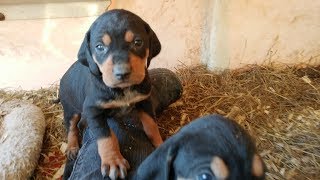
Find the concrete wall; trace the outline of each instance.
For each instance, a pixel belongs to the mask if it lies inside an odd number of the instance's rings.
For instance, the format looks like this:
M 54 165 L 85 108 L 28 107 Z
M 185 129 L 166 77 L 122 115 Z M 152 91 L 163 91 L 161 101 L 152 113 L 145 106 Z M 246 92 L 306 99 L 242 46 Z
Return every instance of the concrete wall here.
M 270 61 L 274 61 L 292 64 L 295 63 L 306 62 L 320 65 L 320 1 L 310 0 L 270 0 L 266 1 L 256 0 L 239 0 L 235 1 L 229 0 L 218 1 L 209 7 L 213 10 L 209 12 L 213 17 L 207 28 L 210 32 L 206 38 L 211 37 L 207 42 L 211 44 L 210 48 L 205 49 L 202 60 L 208 63 L 209 67 L 214 68 L 236 68 L 247 64 L 258 63 L 258 64 Z
M 206 64 L 212 69 L 236 68 L 249 64 L 259 64 L 274 61 L 291 64 L 299 63 L 303 62 L 316 64 L 320 64 L 320 1 L 310 0 L 271 0 L 267 1 L 255 0 L 201 0 L 197 1 L 191 0 L 167 0 L 157 1 L 153 0 L 149 1 L 137 0 L 115 0 L 111 8 L 123 8 L 128 9 L 140 15 L 146 19 L 157 32 L 164 48 L 160 55 L 154 62 L 152 67 L 156 67 L 159 61 L 164 62 L 167 67 L 175 67 L 182 62 L 188 65 L 196 64 L 200 62 Z
M 76 61 L 76 55 L 85 33 L 95 17 L 84 17 L 86 18 L 66 19 L 65 18 L 59 19 L 33 20 L 26 20 L 8 21 L 0 22 L 0 88 L 16 88 L 20 87 L 24 89 L 30 89 L 50 86 L 52 84 L 59 81 L 59 80 L 70 65 Z
M 152 68 L 157 67 L 166 67 L 172 69 L 182 64 L 187 65 L 192 65 L 200 63 L 201 51 L 201 43 L 204 24 L 204 19 L 207 14 L 206 6 L 211 0 L 160 0 L 162 1 L 152 0 L 148 1 L 144 0 L 114 0 L 110 8 L 121 8 L 129 10 L 137 14 L 147 21 L 154 30 L 162 43 L 162 50 L 158 57 L 155 58 L 150 67 Z
M 0 0 L 0 11 L 6 15 L 6 21 L 0 21 L 0 88 L 9 88 L 36 89 L 42 87 L 47 87 L 54 83 L 57 83 L 67 69 L 76 59 L 77 52 L 83 39 L 84 35 L 91 24 L 96 18 L 100 14 L 106 9 L 106 2 L 76 2 L 54 3 L 31 3 L 31 0 L 20 0 L 26 2 L 17 4 L 19 0 L 12 1 L 8 0 L 4 2 Z
M 112 8 L 123 8 L 133 11 L 147 21 L 157 34 L 162 44 L 162 51 L 159 56 L 155 58 L 151 64 L 151 68 L 160 67 L 166 67 L 172 69 L 182 64 L 193 65 L 201 62 L 208 65 L 212 69 L 236 68 L 251 63 L 261 63 L 271 60 L 288 63 L 310 62 L 320 64 L 320 0 L 271 0 L 267 1 L 257 0 L 154 0 L 147 1 L 143 0 L 113 0 Z M 65 71 L 75 60 L 78 49 L 85 33 L 98 14 L 108 5 L 102 1 L 74 2 L 58 3 L 32 4 L 31 0 L 20 0 L 29 2 L 25 4 L 12 4 L 4 3 L 0 0 L 0 12 L 9 13 L 7 20 L 0 23 L 0 88 L 9 87 L 16 88 L 20 86 L 25 89 L 44 87 L 58 81 Z

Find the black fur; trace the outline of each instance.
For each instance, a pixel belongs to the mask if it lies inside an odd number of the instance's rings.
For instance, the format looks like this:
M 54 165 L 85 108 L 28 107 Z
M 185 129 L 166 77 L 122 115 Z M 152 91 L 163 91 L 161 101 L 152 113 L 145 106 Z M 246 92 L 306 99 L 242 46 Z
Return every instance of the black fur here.
M 251 168 L 253 155 L 257 153 L 254 141 L 250 137 L 243 128 L 242 128 L 235 122 L 219 115 L 211 115 L 199 119 L 192 122 L 188 125 L 182 128 L 178 133 L 167 140 L 149 156 L 140 165 L 134 178 L 136 180 L 147 180 L 151 179 L 155 180 L 174 179 L 181 177 L 189 179 L 196 179 L 203 174 L 212 177 L 208 179 L 216 179 L 214 174 L 210 169 L 210 163 L 213 157 L 217 156 L 223 159 L 227 166 L 230 172 L 227 179 L 235 180 L 240 179 L 256 180 L 265 178 L 265 176 L 255 177 L 252 175 Z

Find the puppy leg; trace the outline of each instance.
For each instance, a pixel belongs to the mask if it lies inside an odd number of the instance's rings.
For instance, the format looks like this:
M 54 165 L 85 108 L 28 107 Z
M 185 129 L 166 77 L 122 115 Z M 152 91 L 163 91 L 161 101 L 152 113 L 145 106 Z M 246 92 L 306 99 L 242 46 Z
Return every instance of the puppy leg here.
M 144 131 L 148 137 L 151 141 L 154 146 L 156 147 L 160 146 L 163 142 L 162 138 L 160 134 L 159 129 L 153 118 L 149 116 L 146 112 L 142 111 L 139 112 L 139 117 L 142 123 Z
M 111 129 L 111 136 L 98 139 L 97 144 L 98 142 L 98 152 L 100 156 L 101 160 L 101 171 L 104 178 L 107 174 L 108 174 L 111 180 L 116 180 L 119 176 L 122 180 L 126 177 L 127 173 L 127 169 L 131 168 L 130 167 L 128 161 L 121 155 L 119 146 L 118 141 L 113 131 Z
M 70 121 L 70 125 L 68 130 L 67 139 L 68 144 L 67 147 L 66 154 L 68 159 L 73 160 L 75 159 L 79 150 L 79 130 L 77 126 L 78 123 L 80 119 L 80 115 L 78 114 L 74 114 Z

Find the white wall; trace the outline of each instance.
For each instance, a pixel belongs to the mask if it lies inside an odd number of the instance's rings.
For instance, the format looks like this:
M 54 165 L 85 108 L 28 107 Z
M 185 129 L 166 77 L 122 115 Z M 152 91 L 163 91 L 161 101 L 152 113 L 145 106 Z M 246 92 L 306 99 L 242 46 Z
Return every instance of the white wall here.
M 20 0 L 28 2 L 25 4 L 11 4 L 14 2 L 3 2 L 0 0 L 0 12 L 4 12 L 6 19 L 5 21 L 0 21 L 0 88 L 13 88 L 34 89 L 42 87 L 47 87 L 54 83 L 58 82 L 64 73 L 71 64 L 76 61 L 77 52 L 83 39 L 85 33 L 93 21 L 96 19 L 97 15 L 102 13 L 106 7 L 106 2 L 78 2 L 56 3 L 44 3 L 32 4 L 30 0 Z
M 173 69 L 181 64 L 192 65 L 202 62 L 206 64 L 212 69 L 236 68 L 251 63 L 262 63 L 267 60 L 271 60 L 288 63 L 295 63 L 304 62 L 311 59 L 311 63 L 320 63 L 320 0 L 270 0 L 266 1 L 258 0 L 154 0 L 147 1 L 143 0 L 113 0 L 112 8 L 123 8 L 133 11 L 147 21 L 158 35 L 163 47 L 159 56 L 155 58 L 151 64 L 151 68 L 160 67 L 165 67 Z M 25 89 L 46 87 L 52 83 L 57 82 L 69 66 L 75 61 L 78 49 L 85 33 L 98 14 L 101 13 L 106 4 L 90 1 L 90 3 L 101 4 L 95 8 L 89 8 L 88 2 L 70 2 L 78 5 L 70 9 L 65 3 L 44 3 L 45 11 L 36 11 L 38 4 L 22 4 L 18 6 L 10 4 L 0 4 L 0 12 L 13 13 L 9 15 L 6 21 L 0 22 L 0 88 L 11 87 L 16 88 L 20 86 Z M 24 17 L 28 14 L 36 19 Z M 52 17 L 49 19 L 41 19 L 41 17 Z M 19 12 L 13 10 L 20 7 Z
M 8 21 L 0 22 L 0 88 L 16 88 L 20 86 L 25 89 L 30 89 L 35 88 L 46 87 L 60 79 L 66 70 L 76 59 L 76 55 L 84 35 L 94 18 L 88 16 L 87 18 L 65 19 L 30 20 Z
M 258 0 L 168 0 L 157 1 L 153 0 L 148 1 L 140 0 L 113 0 L 112 8 L 123 8 L 128 9 L 144 17 L 155 29 L 159 36 L 164 48 L 160 55 L 154 63 L 152 67 L 158 67 L 157 61 L 165 62 L 165 66 L 174 67 L 182 62 L 187 65 L 196 64 L 200 62 L 206 64 L 212 69 L 236 68 L 249 64 L 259 64 L 270 61 L 275 61 L 283 63 L 294 64 L 304 62 L 316 64 L 320 64 L 320 1 L 316 0 L 270 0 L 266 1 Z
M 248 64 L 257 63 L 259 64 L 269 60 L 292 64 L 307 62 L 316 64 L 320 64 L 320 1 L 316 0 L 270 0 L 266 1 L 256 0 L 239 0 L 235 1 L 229 0 L 222 0 L 211 6 L 213 16 L 210 30 L 212 38 L 210 42 L 212 46 L 208 53 L 203 53 L 203 61 L 208 63 L 211 68 L 236 68 Z
M 151 64 L 150 68 L 161 67 L 173 68 L 182 64 L 189 65 L 199 64 L 200 60 L 201 54 L 201 42 L 204 24 L 204 19 L 207 13 L 206 6 L 211 0 L 160 0 L 162 1 L 154 0 L 147 1 L 145 0 L 114 0 L 110 8 L 121 8 L 129 10 L 137 14 L 150 24 L 160 39 L 162 46 L 162 50 L 158 57 L 155 58 Z

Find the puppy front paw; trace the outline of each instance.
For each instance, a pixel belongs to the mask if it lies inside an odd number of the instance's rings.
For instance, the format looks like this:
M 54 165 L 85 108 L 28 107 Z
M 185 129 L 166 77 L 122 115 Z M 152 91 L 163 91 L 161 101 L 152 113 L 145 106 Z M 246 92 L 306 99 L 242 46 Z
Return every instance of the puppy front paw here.
M 108 175 L 111 180 L 116 180 L 119 176 L 119 178 L 123 179 L 127 176 L 127 171 L 130 167 L 128 161 L 124 158 L 120 152 L 118 141 L 113 131 L 111 129 L 111 136 L 98 139 L 97 144 L 98 142 L 98 150 L 101 160 L 101 172 L 104 178 Z
M 66 155 L 69 160 L 75 160 L 79 151 L 80 148 L 78 147 L 68 147 L 66 150 Z
M 108 175 L 111 180 L 116 180 L 117 178 L 124 179 L 127 175 L 127 171 L 130 167 L 128 161 L 122 157 L 121 153 L 120 155 L 111 157 L 107 159 L 101 159 L 101 172 L 103 177 L 105 177 Z

